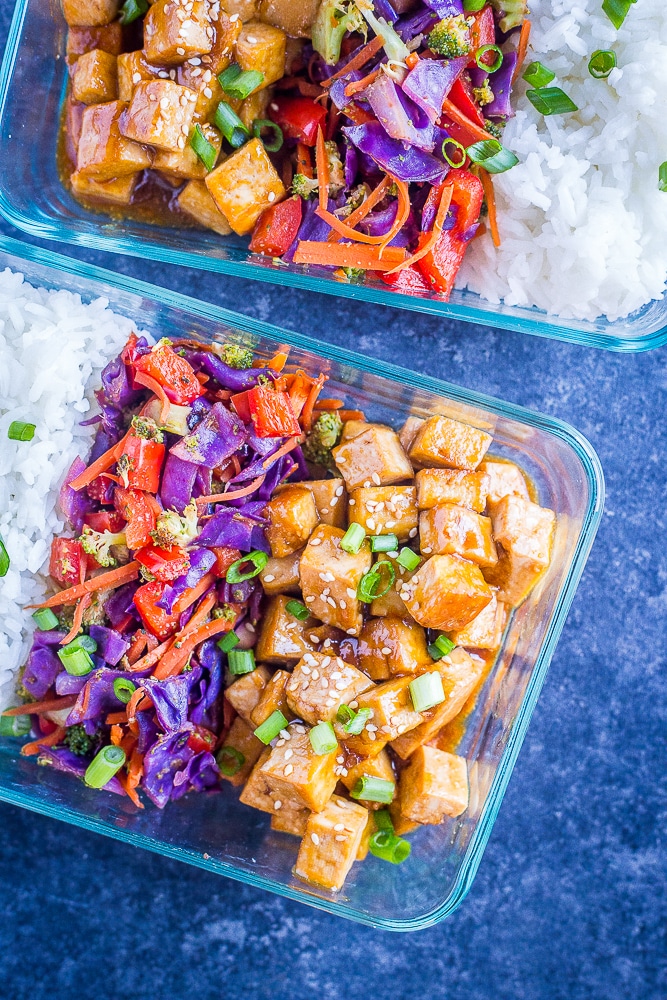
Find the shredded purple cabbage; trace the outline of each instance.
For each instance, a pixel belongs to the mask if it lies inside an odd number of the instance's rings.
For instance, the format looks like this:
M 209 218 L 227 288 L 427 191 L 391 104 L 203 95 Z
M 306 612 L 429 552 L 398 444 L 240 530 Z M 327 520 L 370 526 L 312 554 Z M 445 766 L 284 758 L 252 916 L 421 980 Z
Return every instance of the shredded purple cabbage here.
M 219 402 L 214 405 L 192 432 L 179 440 L 171 450 L 170 454 L 186 462 L 212 469 L 220 465 L 237 452 L 247 439 L 249 433 L 242 420 Z

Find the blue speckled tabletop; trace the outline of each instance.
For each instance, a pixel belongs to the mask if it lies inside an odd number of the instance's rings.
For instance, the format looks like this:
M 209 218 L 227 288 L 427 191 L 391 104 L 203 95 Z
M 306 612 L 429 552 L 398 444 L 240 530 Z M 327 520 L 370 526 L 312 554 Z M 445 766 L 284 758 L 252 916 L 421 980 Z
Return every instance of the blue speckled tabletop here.
M 666 705 L 667 588 L 665 451 L 667 447 L 665 350 L 629 358 L 482 327 L 455 326 L 433 318 L 133 259 L 84 253 L 92 261 L 315 336 L 531 407 L 571 422 L 589 438 L 601 457 L 608 485 L 607 510 L 483 861 L 469 896 L 451 920 L 409 937 L 373 931 L 163 858 L 0 804 L 0 980 L 14 1000 L 130 997 L 134 1000 L 277 998 L 392 996 L 400 1000 L 448 997 L 465 1000 L 663 1000 L 667 994 Z M 11 2 L 0 0 L 0 40 L 6 37 Z

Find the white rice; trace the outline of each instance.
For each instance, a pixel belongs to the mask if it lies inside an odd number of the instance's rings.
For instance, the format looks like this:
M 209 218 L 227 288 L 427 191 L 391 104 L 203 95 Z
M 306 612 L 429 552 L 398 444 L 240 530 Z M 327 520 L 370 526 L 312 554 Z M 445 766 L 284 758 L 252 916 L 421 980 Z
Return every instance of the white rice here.
M 86 460 L 96 428 L 79 426 L 89 414 L 102 367 L 120 350 L 134 326 L 129 320 L 112 313 L 105 298 L 84 305 L 80 297 L 69 292 L 34 288 L 24 281 L 22 273 L 0 272 L 0 532 L 11 561 L 8 574 L 0 580 L 0 710 L 15 702 L 14 679 L 28 652 L 33 622 L 24 606 L 44 595 L 51 539 L 66 526 L 55 505 L 63 477 L 77 454 Z M 15 420 L 36 424 L 36 433 L 31 443 L 8 440 L 8 427 Z
M 494 179 L 502 246 L 496 251 L 488 233 L 473 242 L 458 281 L 491 301 L 521 306 L 532 305 L 562 317 L 594 320 L 602 314 L 615 321 L 664 294 L 667 275 L 667 194 L 658 190 L 658 166 L 667 159 L 667 25 L 664 0 L 638 0 L 617 32 L 596 0 L 533 0 L 531 7 L 531 42 L 526 63 L 539 60 L 558 75 L 550 86 L 560 86 L 580 109 L 576 114 L 540 116 L 524 95 L 528 87 L 522 80 L 515 90 L 516 115 L 505 129 L 503 144 L 516 153 L 522 163 Z M 595 49 L 614 49 L 618 64 L 607 80 L 596 80 L 588 73 L 588 60 Z

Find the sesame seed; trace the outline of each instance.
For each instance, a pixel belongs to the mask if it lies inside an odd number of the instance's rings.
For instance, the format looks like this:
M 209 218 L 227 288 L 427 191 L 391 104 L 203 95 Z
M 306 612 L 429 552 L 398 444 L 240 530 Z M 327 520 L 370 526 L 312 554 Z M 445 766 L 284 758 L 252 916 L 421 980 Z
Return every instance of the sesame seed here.
M 306 653 L 303 658 L 305 662 L 311 666 L 316 666 L 318 661 L 315 658 L 311 653 Z
M 345 767 L 341 767 L 341 773 L 343 777 L 348 775 L 348 769 Z
M 347 630 L 346 631 L 348 635 L 356 635 L 356 629 L 352 628 L 351 628 Z
M 303 665 L 301 668 L 301 670 L 304 674 L 309 675 L 310 675 L 311 671 L 309 666 Z
M 294 751 L 290 748 L 289 748 L 285 751 L 284 756 L 284 760 L 289 760 L 293 755 Z
M 255 626 L 251 623 L 249 622 L 245 622 L 245 627 L 249 632 L 254 633 L 256 632 Z
M 142 79 L 142 77 L 140 73 L 136 72 L 133 75 L 132 80 L 134 84 L 135 84 L 139 83 Z
M 251 44 L 256 44 L 258 39 L 254 36 L 247 36 L 247 41 Z
M 371 486 L 371 482 L 368 480 L 364 482 L 364 488 L 368 489 Z
M 305 602 L 307 603 L 311 603 L 315 601 L 315 597 L 313 596 L 306 596 L 305 598 Z
M 188 126 L 184 124 L 184 125 L 181 126 L 181 130 L 184 136 L 186 136 L 189 134 L 189 130 Z
M 390 520 L 385 523 L 385 527 L 390 528 L 394 527 L 396 523 L 396 521 L 392 520 Z
M 280 800 L 275 800 L 274 804 L 274 808 L 277 812 L 282 806 L 282 801 Z
M 432 552 L 432 548 L 430 547 L 425 547 L 422 549 L 422 553 L 425 554 L 431 554 Z
M 321 680 L 321 687 L 325 689 L 329 688 L 329 681 L 324 676 Z
M 184 136 L 180 136 L 177 143 L 179 149 L 184 149 L 185 147 L 185 138 Z
M 312 834 L 311 832 L 311 840 L 314 845 L 317 846 L 319 845 L 319 838 L 317 834 L 313 832 Z
M 299 724 L 294 726 L 294 731 L 299 734 L 301 735 L 305 734 L 305 730 L 304 726 Z
M 188 60 L 189 64 L 193 66 L 197 66 L 201 65 L 201 59 L 198 57 L 193 57 Z
M 352 599 L 356 598 L 356 592 L 351 588 L 347 588 L 346 592 L 348 597 Z
M 311 545 L 316 546 L 320 545 L 322 540 L 321 538 L 312 538 L 310 542 Z
M 280 739 L 276 742 L 276 746 L 279 747 L 283 746 L 285 742 L 285 740 L 284 739 Z
M 298 683 L 297 681 L 293 681 L 288 685 L 288 689 L 291 693 L 292 692 L 296 691 L 298 687 Z
M 275 192 L 271 191 L 268 195 L 268 200 L 271 204 L 275 200 L 276 196 Z
M 320 511 L 321 514 L 326 514 L 330 513 L 330 512 L 329 508 L 325 507 L 322 507 Z
M 183 48 L 177 47 L 177 54 L 183 56 L 185 55 L 185 51 Z
M 414 527 L 409 530 L 409 537 L 412 538 L 416 537 L 417 533 L 417 529 L 418 528 Z
M 347 460 L 345 456 L 340 455 L 336 457 L 336 463 L 339 464 L 344 464 Z
M 312 673 L 312 678 L 314 681 L 319 679 L 320 678 L 320 674 L 319 670 L 315 669 Z
M 356 500 L 354 499 L 350 499 L 349 502 L 349 506 L 355 506 L 356 502 Z
M 336 680 L 341 678 L 342 675 L 340 671 L 337 670 L 332 672 L 330 676 L 332 680 Z
M 335 496 L 331 498 L 330 504 L 332 508 L 335 507 L 338 501 L 338 498 L 339 497 Z
M 336 489 L 335 493 L 336 497 L 341 497 L 344 491 L 344 486 L 340 486 Z
M 337 763 L 342 764 L 344 764 L 345 759 L 344 756 L 338 756 L 336 759 Z
M 328 573 L 322 572 L 319 573 L 319 578 L 323 581 L 327 581 L 329 577 Z
M 356 709 L 358 706 L 358 702 L 355 700 L 349 702 L 349 707 L 353 709 Z
M 337 832 L 343 831 L 345 828 L 343 823 L 338 823 L 333 826 L 333 830 Z M 339 758 L 339 760 L 343 761 L 343 758 Z
M 326 600 L 326 599 L 330 593 L 330 588 L 326 587 L 322 592 L 322 598 Z
M 270 106 L 271 110 L 275 111 L 279 110 L 279 106 L 276 102 L 271 102 L 269 106 Z
M 343 842 L 347 839 L 345 835 L 339 834 L 335 835 L 335 840 L 339 842 Z
M 310 685 L 310 681 L 306 681 L 302 683 L 301 690 L 302 692 L 307 690 Z
M 369 723 L 366 725 L 366 729 L 370 732 L 376 732 L 378 727 L 373 724 Z
M 312 643 L 316 645 L 320 643 L 321 642 L 321 638 L 314 634 L 310 634 L 309 638 Z
M 383 655 L 391 655 L 392 651 L 390 647 L 384 646 L 381 651 Z
M 275 579 L 275 575 L 271 574 L 267 574 L 264 578 L 264 582 L 269 583 L 274 581 Z
M 371 517 L 370 516 L 367 520 L 367 526 L 369 530 L 374 531 L 376 530 L 376 525 L 375 520 Z
M 293 771 L 294 770 L 293 765 L 289 764 L 288 763 L 284 769 L 284 776 L 289 776 Z
M 336 608 L 337 606 L 336 601 L 331 597 L 327 597 L 327 601 L 331 607 Z
M 230 23 L 234 23 L 238 20 L 239 16 L 236 12 L 229 18 L 230 22 Z
M 340 600 L 339 605 L 342 610 L 344 610 L 347 608 L 347 604 L 344 600 Z
M 347 682 L 343 679 L 342 679 L 335 682 L 335 686 L 337 690 L 342 691 L 347 687 Z
M 206 98 L 211 99 L 213 95 L 212 91 L 209 87 L 205 87 L 203 92 L 206 97 Z
M 153 93 L 149 93 L 149 101 L 152 102 L 157 102 L 157 96 Z
M 375 731 L 368 731 L 368 736 L 369 740 L 374 741 L 376 740 L 376 736 Z

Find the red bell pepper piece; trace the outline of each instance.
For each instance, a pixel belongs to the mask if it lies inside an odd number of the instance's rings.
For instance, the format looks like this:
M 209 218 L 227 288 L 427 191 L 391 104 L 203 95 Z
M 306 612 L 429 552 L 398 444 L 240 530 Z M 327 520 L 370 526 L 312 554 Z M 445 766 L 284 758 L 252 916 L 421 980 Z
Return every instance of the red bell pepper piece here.
M 496 43 L 496 35 L 493 8 L 487 4 L 482 10 L 468 15 L 468 21 L 472 20 L 471 31 L 471 54 L 468 66 L 476 65 L 475 58 L 475 54 L 478 49 L 486 45 L 491 45 Z
M 194 753 L 207 752 L 212 753 L 217 741 L 216 735 L 204 727 L 199 725 L 195 725 L 187 741 L 187 745 Z
M 83 549 L 78 539 L 62 538 L 55 537 L 52 542 L 49 567 L 49 575 L 64 587 L 74 586 L 81 582 L 81 570 L 84 557 Z
M 485 127 L 485 121 L 484 116 L 474 96 L 472 85 L 468 79 L 460 76 L 455 82 L 447 96 L 450 101 L 469 119 L 483 128 Z M 447 131 L 451 131 L 448 126 Z
M 429 286 L 422 275 L 417 266 L 413 264 L 393 274 L 389 273 L 381 273 L 380 276 L 383 282 L 400 292 L 409 293 L 428 291 Z
M 302 217 L 302 200 L 298 197 L 293 197 L 270 207 L 263 212 L 256 223 L 250 244 L 250 251 L 273 257 L 279 257 L 287 251 L 294 241 L 298 233 Z
M 285 437 L 301 434 L 301 429 L 293 410 L 290 398 L 287 392 L 277 390 L 271 387 L 259 385 L 248 391 L 247 400 L 251 419 L 258 437 Z
M 462 241 L 455 230 L 451 230 L 442 232 L 435 247 L 416 263 L 430 290 L 438 292 L 448 299 L 454 286 L 456 276 L 463 260 L 468 244 Z M 423 234 L 420 239 L 424 239 L 427 234 Z
M 285 135 L 301 142 L 308 146 L 315 146 L 318 128 L 324 125 L 327 113 L 326 109 L 321 104 L 310 98 L 299 96 L 286 97 L 277 96 L 272 99 L 269 105 L 269 115 L 274 122 L 279 125 Z
M 114 533 L 122 532 L 125 521 L 123 517 L 117 510 L 111 510 L 85 514 L 84 523 L 95 531 L 102 533 L 106 531 Z
M 180 615 L 176 612 L 169 614 L 156 605 L 163 595 L 166 584 L 158 580 L 154 580 L 140 586 L 135 593 L 133 600 L 145 628 L 162 642 L 177 632 L 179 628 L 179 621 Z
M 136 371 L 142 372 L 154 378 L 164 389 L 170 401 L 178 405 L 186 405 L 192 402 L 205 392 L 196 376 L 194 370 L 187 360 L 179 355 L 169 345 L 163 345 L 134 361 Z
M 119 474 L 126 482 L 128 488 L 155 493 L 159 490 L 160 475 L 166 451 L 164 444 L 156 440 L 152 440 L 137 433 L 132 428 L 126 438 L 122 453 L 117 464 Z
M 108 505 L 113 503 L 114 482 L 105 476 L 97 476 L 85 489 L 89 497 L 103 505 Z
M 245 423 L 249 423 L 251 419 L 248 399 L 250 390 L 245 391 L 231 396 L 230 401 L 231 404 L 237 414 Z
M 125 528 L 126 542 L 130 549 L 138 549 L 152 543 L 151 532 L 155 530 L 157 518 L 161 512 L 160 504 L 149 494 L 117 486 L 114 496 L 115 507 L 128 523 Z
M 135 558 L 142 565 L 158 580 L 162 582 L 168 582 L 173 580 L 185 573 L 189 567 L 190 559 L 186 551 L 178 546 L 173 546 L 169 548 L 161 548 L 153 545 L 149 545 L 142 548 L 135 553 Z
M 218 577 L 224 578 L 229 567 L 241 557 L 241 552 L 237 549 L 225 546 L 210 546 L 211 550 L 214 554 L 216 558 L 216 564 L 214 570 Z
M 479 218 L 484 197 L 483 185 L 477 176 L 465 169 L 451 170 L 447 177 L 447 184 L 451 183 L 454 187 L 452 202 L 458 209 L 456 224 L 456 231 L 461 234 L 465 233 Z

